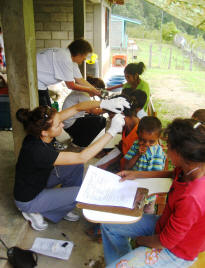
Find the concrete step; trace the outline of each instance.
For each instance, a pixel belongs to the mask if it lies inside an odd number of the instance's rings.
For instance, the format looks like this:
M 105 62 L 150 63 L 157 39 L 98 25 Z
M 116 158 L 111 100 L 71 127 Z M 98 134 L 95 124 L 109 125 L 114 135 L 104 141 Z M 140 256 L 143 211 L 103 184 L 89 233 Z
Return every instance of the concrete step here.
M 28 228 L 28 224 L 23 218 L 21 214 L 15 206 L 13 196 L 14 173 L 15 171 L 15 161 L 13 149 L 13 139 L 12 132 L 8 131 L 0 131 L 0 192 L 0 237 L 6 244 L 9 247 L 15 246 L 24 236 Z M 0 246 L 0 256 L 6 256 L 6 250 L 2 244 Z M 7 261 L 0 260 L 0 268 L 6 267 Z

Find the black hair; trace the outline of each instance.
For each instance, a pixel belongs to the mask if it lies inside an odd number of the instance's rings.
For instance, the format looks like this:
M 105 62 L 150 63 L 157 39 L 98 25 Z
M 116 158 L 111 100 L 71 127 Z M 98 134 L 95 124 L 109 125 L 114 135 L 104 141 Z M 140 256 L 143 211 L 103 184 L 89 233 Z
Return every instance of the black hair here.
M 171 124 L 169 124 L 165 131 L 165 135 L 167 136 L 167 141 L 171 149 L 176 151 L 184 159 L 191 162 L 205 162 L 205 127 L 197 121 L 193 119 L 181 119 L 179 118 L 174 120 Z
M 138 135 L 144 131 L 148 132 L 149 133 L 157 132 L 160 137 L 160 135 L 162 130 L 162 126 L 161 122 L 157 117 L 151 116 L 146 116 L 142 118 L 139 123 L 137 131 Z
M 200 122 L 205 124 L 205 109 L 199 109 L 197 110 L 193 113 L 192 118 Z
M 139 108 L 142 109 L 144 106 L 147 100 L 147 94 L 143 91 L 139 89 L 135 90 L 137 89 L 128 88 L 124 88 L 122 92 L 122 95 L 128 96 L 132 101 L 134 105 L 135 109 L 135 110 Z
M 140 75 L 144 72 L 145 68 L 146 68 L 144 63 L 142 62 L 138 62 L 140 63 L 131 63 L 126 66 L 124 70 L 124 73 L 127 74 L 133 75 L 137 74 Z
M 79 39 L 75 40 L 68 45 L 68 49 L 69 49 L 72 56 L 77 56 L 78 54 L 83 55 L 85 55 L 89 53 L 92 53 L 93 50 L 91 44 L 87 41 L 83 39 Z
M 87 76 L 87 80 L 89 83 L 97 88 L 100 88 L 105 89 L 105 84 L 103 80 L 102 79 L 91 76 Z
M 31 111 L 28 109 L 21 108 L 16 112 L 16 116 L 17 120 L 23 124 L 24 128 L 27 133 L 28 134 L 32 135 L 40 139 L 41 133 L 44 130 L 48 130 L 52 125 L 52 120 L 54 116 L 57 112 L 57 110 L 48 106 L 40 106 Z

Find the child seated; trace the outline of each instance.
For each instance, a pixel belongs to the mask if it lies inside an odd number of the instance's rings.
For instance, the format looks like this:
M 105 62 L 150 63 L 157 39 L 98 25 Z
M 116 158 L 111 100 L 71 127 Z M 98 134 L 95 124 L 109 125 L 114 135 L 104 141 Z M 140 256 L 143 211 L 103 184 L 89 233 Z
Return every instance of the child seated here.
M 134 141 L 138 138 L 137 134 L 138 122 L 139 124 L 138 112 L 142 110 L 145 103 L 146 103 L 147 97 L 145 92 L 141 90 L 137 90 L 128 88 L 122 96 L 126 97 L 126 98 L 130 103 L 130 109 L 126 109 L 122 112 L 125 116 L 125 125 L 123 129 L 122 135 L 122 139 L 119 145 L 118 146 L 121 152 L 121 154 L 103 165 L 99 166 L 100 168 L 108 170 L 112 172 L 117 172 L 121 170 L 119 169 L 124 169 L 124 161 L 123 157 L 128 151 L 132 145 Z
M 195 111 L 192 116 L 192 119 L 196 120 L 202 123 L 203 125 L 205 122 L 205 109 L 199 109 Z
M 162 127 L 160 120 L 158 118 L 151 116 L 143 117 L 139 123 L 137 132 L 138 136 L 138 140 L 135 141 L 130 149 L 124 157 L 125 161 L 125 169 L 130 169 L 138 171 L 156 171 L 163 170 L 165 165 L 165 160 L 166 158 L 162 148 L 158 143 L 159 138 L 161 133 Z M 144 207 L 144 212 L 150 214 L 154 213 L 154 208 L 155 204 L 156 196 L 152 196 L 148 198 L 148 204 Z

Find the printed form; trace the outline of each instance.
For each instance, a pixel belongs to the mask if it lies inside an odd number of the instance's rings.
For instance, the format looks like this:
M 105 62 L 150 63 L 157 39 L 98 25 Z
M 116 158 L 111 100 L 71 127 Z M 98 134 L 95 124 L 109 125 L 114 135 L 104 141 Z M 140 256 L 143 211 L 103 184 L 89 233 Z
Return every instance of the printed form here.
M 123 182 L 119 182 L 120 176 L 93 166 L 89 166 L 89 167 L 77 197 L 76 201 L 83 203 L 107 206 L 127 207 L 132 209 L 134 205 L 134 201 L 137 190 L 137 185 L 138 185 L 136 181 L 130 181 L 128 180 Z

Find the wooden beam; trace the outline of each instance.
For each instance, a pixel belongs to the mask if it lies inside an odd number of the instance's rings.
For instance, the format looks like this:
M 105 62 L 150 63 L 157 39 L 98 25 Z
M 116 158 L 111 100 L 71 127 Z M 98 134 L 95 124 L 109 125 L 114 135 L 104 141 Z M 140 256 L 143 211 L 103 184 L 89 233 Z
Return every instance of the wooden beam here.
M 85 0 L 73 0 L 73 11 L 74 31 L 74 40 L 85 37 L 85 18 L 86 14 L 85 7 Z M 86 63 L 84 62 L 79 66 L 80 68 L 80 70 L 84 78 L 86 78 Z
M 38 105 L 37 79 L 36 68 L 36 53 L 35 36 L 34 25 L 33 0 L 2 0 L 1 5 L 2 28 L 3 28 L 7 69 L 9 92 L 10 105 L 13 131 L 15 154 L 17 158 L 23 139 L 25 135 L 22 124 L 17 121 L 15 116 L 16 112 L 19 108 L 28 108 L 32 109 Z
M 74 30 L 74 39 L 84 38 L 85 32 L 85 0 L 73 0 L 73 12 Z

